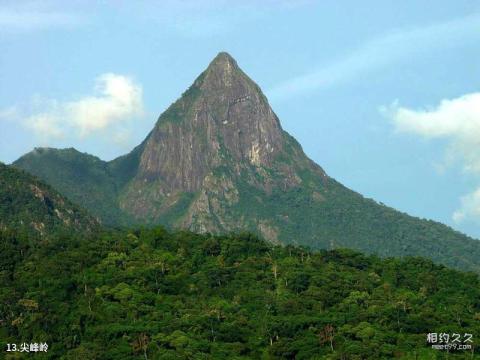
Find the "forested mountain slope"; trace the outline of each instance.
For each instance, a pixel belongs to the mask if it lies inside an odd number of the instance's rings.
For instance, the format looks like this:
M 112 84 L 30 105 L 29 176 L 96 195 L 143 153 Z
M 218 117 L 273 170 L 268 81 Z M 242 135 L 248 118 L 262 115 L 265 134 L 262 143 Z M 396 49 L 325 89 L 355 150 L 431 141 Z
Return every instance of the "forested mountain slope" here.
M 477 275 L 458 272 L 419 258 L 381 260 L 346 250 L 312 252 L 291 246 L 275 247 L 250 235 L 223 236 L 197 235 L 186 232 L 167 233 L 163 228 L 126 232 L 110 232 L 90 238 L 72 236 L 67 243 L 62 239 L 52 239 L 33 248 L 12 236 L 0 235 L 0 242 L 11 244 L 9 258 L 14 260 L 13 267 L 2 264 L 0 296 L 0 343 L 45 342 L 49 345 L 49 358 L 76 359 L 190 359 L 194 358 L 225 359 L 351 359 L 404 358 L 408 359 L 475 358 L 470 351 L 443 353 L 426 344 L 427 333 L 474 334 L 472 346 L 477 345 L 480 328 L 480 283 Z
M 419 255 L 453 267 L 480 272 L 480 243 L 442 224 L 412 217 L 368 199 L 338 183 L 306 156 L 298 142 L 283 130 L 279 121 L 261 90 L 239 67 L 234 59 L 226 53 L 220 53 L 185 93 L 160 116 L 154 128 L 142 143 L 130 153 L 110 162 L 73 150 L 37 149 L 16 161 L 14 165 L 42 178 L 70 199 L 84 207 L 110 225 L 135 224 L 151 225 L 162 224 L 170 228 L 187 229 L 196 232 L 222 233 L 249 230 L 274 243 L 306 245 L 315 249 L 350 248 L 385 256 Z
M 59 150 L 51 148 L 36 148 L 30 153 L 16 161 L 14 166 L 25 170 L 39 177 L 77 204 L 87 209 L 94 215 L 100 218 L 103 224 L 110 225 L 128 224 L 129 217 L 119 209 L 118 200 L 120 185 L 115 175 L 110 171 L 107 163 L 94 156 L 82 153 L 72 148 Z
M 27 235 L 44 237 L 58 232 L 69 233 L 75 232 L 84 233 L 92 232 L 99 227 L 97 220 L 65 198 L 52 188 L 33 176 L 21 170 L 0 163 L 0 231 L 13 231 Z

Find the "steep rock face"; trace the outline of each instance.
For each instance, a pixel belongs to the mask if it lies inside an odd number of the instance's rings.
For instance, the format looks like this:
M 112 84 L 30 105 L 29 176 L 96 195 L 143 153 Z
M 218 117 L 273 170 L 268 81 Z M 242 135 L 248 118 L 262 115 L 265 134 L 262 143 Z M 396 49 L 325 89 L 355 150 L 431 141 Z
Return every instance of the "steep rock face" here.
M 307 160 L 300 147 L 283 131 L 277 118 L 260 89 L 238 66 L 235 60 L 227 53 L 220 53 L 196 80 L 183 96 L 161 115 L 154 129 L 146 140 L 140 159 L 137 174 L 127 186 L 125 193 L 121 198 L 121 207 L 138 219 L 148 219 L 155 222 L 166 215 L 181 199 L 180 194 L 192 194 L 190 203 L 184 217 L 175 223 L 193 230 L 218 232 L 224 230 L 242 228 L 242 221 L 232 221 L 232 208 L 239 200 L 238 182 L 242 181 L 268 192 L 277 185 L 286 188 L 298 185 L 301 181 L 297 173 L 302 166 L 310 167 L 325 176 L 320 168 Z
M 368 199 L 338 183 L 306 156 L 295 139 L 282 129 L 278 120 L 258 86 L 241 71 L 235 61 L 227 53 L 220 53 L 185 93 L 160 116 L 155 127 L 141 144 L 128 154 L 109 162 L 71 150 L 50 150 L 27 154 L 14 164 L 40 177 L 60 190 L 63 194 L 79 203 L 101 218 L 104 223 L 116 225 L 128 223 L 159 224 L 195 231 L 217 233 L 246 230 L 258 233 L 268 240 L 276 243 L 305 245 L 316 249 L 346 247 L 383 256 L 423 256 L 454 267 L 480 272 L 480 243 L 441 224 L 412 217 Z
M 246 162 L 254 166 L 270 166 L 275 156 L 282 151 L 283 143 L 282 131 L 278 120 L 258 88 L 238 67 L 234 59 L 225 53 L 221 53 L 213 61 L 207 69 L 194 83 L 184 96 L 175 103 L 162 115 L 147 142 L 141 158 L 137 179 L 163 179 L 166 192 L 176 190 L 192 192 L 200 189 L 208 172 L 212 169 L 226 163 L 230 160 L 239 164 Z

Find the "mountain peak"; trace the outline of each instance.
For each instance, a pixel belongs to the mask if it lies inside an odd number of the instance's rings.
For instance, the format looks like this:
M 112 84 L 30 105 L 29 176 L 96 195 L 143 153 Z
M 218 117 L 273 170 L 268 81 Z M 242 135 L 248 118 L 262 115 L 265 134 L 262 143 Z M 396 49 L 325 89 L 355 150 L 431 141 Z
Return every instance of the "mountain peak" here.
M 298 142 L 281 128 L 280 123 L 258 86 L 240 68 L 228 53 L 220 53 L 209 65 L 182 96 L 163 113 L 146 139 L 129 154 L 107 163 L 86 154 L 54 150 L 21 159 L 14 164 L 37 175 L 89 209 L 109 224 L 120 225 L 132 222 L 143 224 L 160 224 L 194 231 L 215 233 L 245 230 L 253 231 L 275 243 L 291 243 L 320 248 L 348 247 L 382 256 L 426 256 L 447 265 L 479 272 L 480 243 L 438 223 L 416 219 L 370 200 L 348 189 L 328 176 L 322 169 L 306 156 Z M 0 175 L 0 213 L 3 204 L 11 214 L 19 214 L 12 206 L 26 197 L 6 191 Z M 46 204 L 38 190 L 27 187 L 40 205 Z M 24 206 L 27 212 L 23 218 L 37 212 Z M 18 175 L 11 177 L 15 189 Z M 318 143 L 318 150 L 328 148 Z M 0 216 L 0 230 L 4 219 Z
M 219 52 L 215 58 L 214 58 L 210 64 L 210 66 L 225 66 L 232 65 L 237 66 L 236 60 L 228 53 L 226 52 Z
M 216 232 L 222 229 L 244 228 L 243 215 L 239 213 L 240 219 L 233 215 L 230 208 L 242 208 L 247 200 L 245 192 L 269 194 L 278 189 L 284 191 L 297 187 L 302 183 L 301 174 L 311 172 L 319 176 L 323 182 L 325 178 L 323 170 L 308 159 L 297 142 L 283 131 L 279 121 L 258 85 L 242 70 L 228 53 L 220 52 L 183 95 L 163 113 L 146 139 L 135 151 L 120 160 L 115 166 L 135 170 L 123 189 L 119 202 L 121 210 L 139 219 L 155 222 L 160 220 L 169 223 L 168 217 L 173 216 L 176 226 L 187 227 L 192 230 Z M 251 219 L 264 236 L 276 242 L 278 234 L 277 228 L 268 220 Z
M 212 92 L 223 93 L 227 90 L 236 93 L 239 91 L 245 92 L 246 88 L 252 88 L 253 84 L 255 87 L 255 91 L 260 91 L 249 77 L 241 70 L 236 61 L 231 55 L 225 52 L 220 52 L 210 63 L 205 71 L 197 79 L 194 84 L 203 90 L 208 92 L 210 98 L 213 95 Z M 224 96 L 222 99 L 226 99 Z
M 153 182 L 162 180 L 161 188 L 164 194 L 177 191 L 195 192 L 202 188 L 208 176 L 218 168 L 234 168 L 238 171 L 249 166 L 258 167 L 270 167 L 277 156 L 283 151 L 285 139 L 278 119 L 269 105 L 259 86 L 243 72 L 232 57 L 227 52 L 221 52 L 216 56 L 188 90 L 162 115 L 146 141 L 140 159 L 137 177 L 139 181 Z

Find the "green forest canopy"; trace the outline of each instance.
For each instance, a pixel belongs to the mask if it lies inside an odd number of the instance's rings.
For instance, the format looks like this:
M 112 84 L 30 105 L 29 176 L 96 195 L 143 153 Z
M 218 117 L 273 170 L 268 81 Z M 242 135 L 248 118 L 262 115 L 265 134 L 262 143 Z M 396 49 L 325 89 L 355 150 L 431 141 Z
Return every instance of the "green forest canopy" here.
M 64 235 L 38 240 L 8 232 L 1 233 L 0 282 L 0 343 L 45 342 L 49 344 L 48 353 L 36 353 L 37 358 L 90 359 L 347 359 L 404 358 L 408 359 L 469 358 L 476 356 L 470 352 L 447 353 L 429 348 L 426 342 L 426 333 L 471 333 L 476 346 L 480 327 L 480 286 L 477 274 L 455 271 L 420 258 L 382 259 L 345 250 L 311 252 L 304 248 L 273 246 L 249 234 L 221 236 L 199 235 L 187 232 L 168 232 L 161 227 L 128 231 L 110 231 L 84 238 Z

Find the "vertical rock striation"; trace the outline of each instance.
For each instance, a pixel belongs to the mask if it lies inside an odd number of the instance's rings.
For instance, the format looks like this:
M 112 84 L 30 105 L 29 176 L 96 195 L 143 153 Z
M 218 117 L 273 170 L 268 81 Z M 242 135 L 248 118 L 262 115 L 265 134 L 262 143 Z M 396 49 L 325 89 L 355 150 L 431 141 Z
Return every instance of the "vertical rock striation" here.
M 238 217 L 233 208 L 240 200 L 241 193 L 238 187 L 243 183 L 269 194 L 276 187 L 288 188 L 300 184 L 299 169 L 306 166 L 324 175 L 322 170 L 308 160 L 297 143 L 290 138 L 282 129 L 279 121 L 259 87 L 239 68 L 235 60 L 228 53 L 220 53 L 184 94 L 161 115 L 155 127 L 146 140 L 140 157 L 137 174 L 129 184 L 121 202 L 122 208 L 137 218 L 158 221 L 189 194 L 190 202 L 184 208 L 184 214 L 176 220 L 176 224 L 193 230 L 214 232 L 244 228 L 249 230 L 268 229 L 267 221 L 258 220 L 258 224 L 244 225 L 245 215 Z M 278 233 L 269 229 L 265 234 Z

